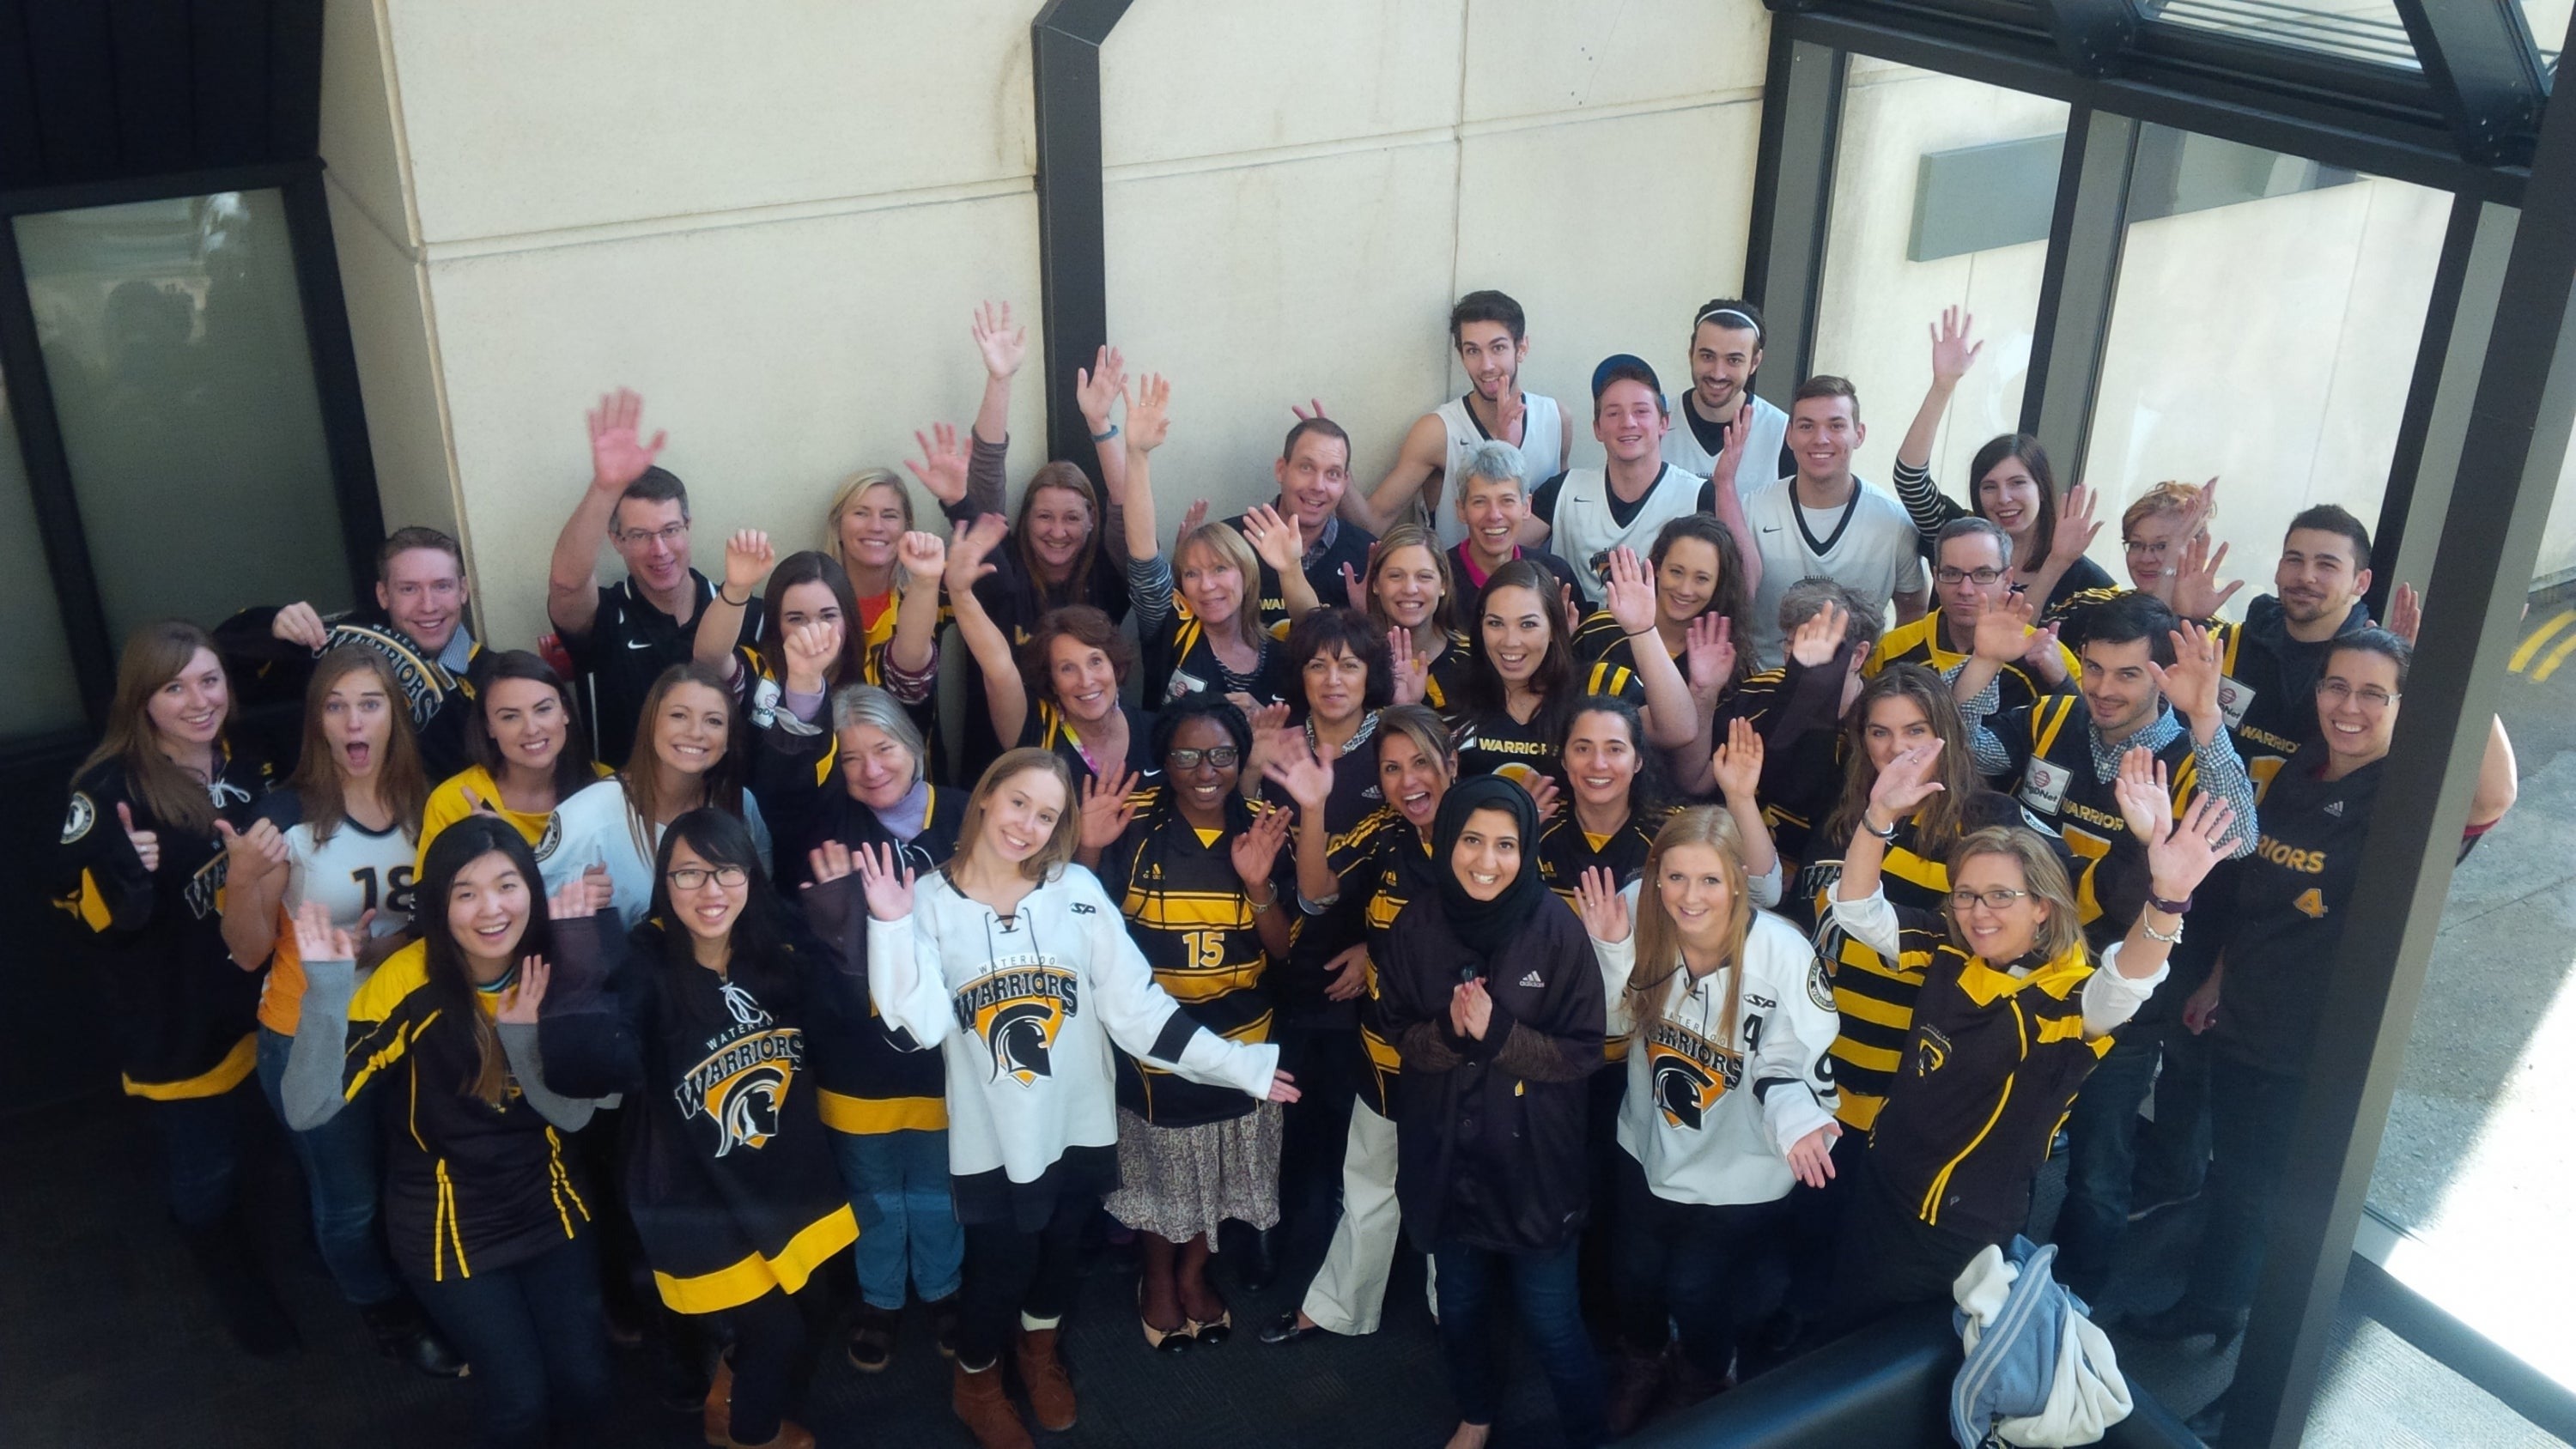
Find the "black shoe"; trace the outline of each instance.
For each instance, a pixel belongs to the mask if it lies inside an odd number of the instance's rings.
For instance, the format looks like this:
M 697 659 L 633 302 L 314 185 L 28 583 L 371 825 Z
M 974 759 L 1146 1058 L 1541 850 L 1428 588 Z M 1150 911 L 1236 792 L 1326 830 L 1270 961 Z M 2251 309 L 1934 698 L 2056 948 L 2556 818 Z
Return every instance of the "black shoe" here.
M 278 1298 L 237 1214 L 229 1213 L 212 1224 L 182 1229 L 183 1238 L 227 1330 L 243 1350 L 258 1358 L 283 1358 L 301 1351 L 300 1334 Z
M 1246 1291 L 1256 1293 L 1264 1291 L 1276 1281 L 1280 1271 L 1279 1250 L 1280 1228 L 1274 1227 L 1253 1232 L 1249 1251 L 1245 1256 L 1239 1280 Z
M 1318 1325 L 1300 1324 L 1298 1311 L 1292 1310 L 1267 1324 L 1259 1331 L 1258 1338 L 1264 1344 L 1278 1345 L 1294 1343 L 1325 1335 L 1329 1332 Z
M 942 1357 L 953 1361 L 957 1355 L 962 1323 L 962 1310 L 958 1294 L 953 1293 L 943 1298 L 932 1300 L 926 1305 L 931 1315 L 935 1346 Z
M 883 1371 L 890 1364 L 900 1320 L 898 1313 L 862 1303 L 848 1340 L 847 1356 L 852 1366 L 862 1372 L 873 1374 Z
M 2222 1350 L 2243 1331 L 2247 1316 L 2244 1311 L 2207 1308 L 2185 1300 L 2159 1312 L 2129 1318 L 2124 1326 L 2131 1335 L 2152 1341 L 2179 1342 L 2201 1336 L 2213 1338 L 2213 1352 Z
M 657 1401 L 672 1413 L 702 1413 L 709 1394 L 711 1381 L 707 1365 L 707 1354 L 699 1335 L 684 1324 L 676 1326 L 668 1318 L 647 1336 L 650 1362 L 648 1373 Z
M 380 1353 L 399 1361 L 427 1376 L 446 1378 L 463 1377 L 469 1372 L 467 1363 L 424 1318 L 416 1304 L 405 1294 L 383 1303 L 359 1308 Z

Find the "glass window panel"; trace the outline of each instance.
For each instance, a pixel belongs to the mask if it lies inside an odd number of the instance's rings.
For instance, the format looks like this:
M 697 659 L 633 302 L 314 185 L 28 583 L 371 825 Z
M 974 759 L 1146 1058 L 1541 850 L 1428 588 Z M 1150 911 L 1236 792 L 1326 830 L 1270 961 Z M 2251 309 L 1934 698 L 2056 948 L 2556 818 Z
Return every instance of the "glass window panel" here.
M 41 547 L 16 421 L 5 377 L 0 377 L 0 613 L 11 622 L 0 634 L 0 673 L 11 685 L 0 693 L 0 745 L 83 724 L 85 720 L 50 573 Z
M 210 623 L 250 603 L 306 599 L 327 611 L 350 603 L 344 547 L 282 201 L 273 190 L 170 199 L 19 217 L 16 229 L 46 365 L 109 626 L 120 638 L 138 623 L 169 615 Z
M 2421 68 L 2393 0 L 2138 0 L 2138 9 L 2147 19 L 2226 37 L 2327 54 L 2358 61 L 2413 70 Z M 2479 3 L 2475 0 L 2450 0 L 2454 3 Z
M 1854 56 L 1842 118 L 1816 346 L 1816 370 L 1851 377 L 1860 392 L 1868 432 L 1855 464 L 1861 476 L 1886 487 L 1899 445 L 1931 379 L 1927 328 L 1954 304 L 1971 313 L 1984 352 L 1961 381 L 1930 453 L 1934 477 L 1956 497 L 1967 497 L 1966 468 L 1985 440 L 2016 429 L 2022 401 L 2068 107 L 2064 103 L 1889 62 Z
M 2523 16 L 2545 66 L 2553 69 L 2569 32 L 2572 11 L 2576 11 L 2570 0 L 2520 0 Z
M 2310 504 L 2338 503 L 2375 528 L 2448 214 L 2448 195 L 2398 181 L 2341 172 L 2284 156 L 2250 167 L 2239 148 L 2150 126 L 2140 140 L 2140 161 L 2083 480 L 2101 492 L 2107 522 L 2091 554 L 2116 579 L 2127 579 L 2116 520 L 2120 510 L 2158 482 L 2222 479 L 2214 535 L 2232 546 L 2229 573 L 2250 582 L 2229 613 L 2265 589 L 2288 519 Z

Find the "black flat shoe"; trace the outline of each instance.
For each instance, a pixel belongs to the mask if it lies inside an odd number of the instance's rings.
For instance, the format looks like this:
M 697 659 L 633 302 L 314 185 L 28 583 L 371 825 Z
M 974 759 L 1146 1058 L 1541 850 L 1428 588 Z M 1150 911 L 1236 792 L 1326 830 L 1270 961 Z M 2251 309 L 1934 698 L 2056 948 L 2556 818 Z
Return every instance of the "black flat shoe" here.
M 1298 1311 L 1291 1310 L 1261 1328 L 1257 1336 L 1260 1342 L 1273 1345 L 1290 1344 L 1325 1335 L 1329 1332 L 1318 1325 L 1300 1325 Z
M 1282 1231 L 1276 1226 L 1253 1232 L 1249 1251 L 1245 1256 L 1239 1280 L 1245 1291 L 1256 1293 L 1264 1291 L 1277 1280 L 1280 1270 L 1279 1242 Z
M 1221 1344 L 1230 1338 L 1232 1325 L 1230 1308 L 1225 1310 L 1214 1320 L 1204 1321 L 1193 1319 L 1189 1320 L 1189 1332 L 1194 1343 L 1200 1346 L 1211 1347 Z
M 1191 1348 L 1196 1340 L 1194 1324 L 1184 1316 L 1184 1324 L 1172 1329 L 1160 1329 L 1144 1316 L 1143 1301 L 1143 1286 L 1141 1281 L 1138 1288 L 1138 1315 L 1144 1336 L 1151 1350 L 1164 1354 L 1177 1354 Z

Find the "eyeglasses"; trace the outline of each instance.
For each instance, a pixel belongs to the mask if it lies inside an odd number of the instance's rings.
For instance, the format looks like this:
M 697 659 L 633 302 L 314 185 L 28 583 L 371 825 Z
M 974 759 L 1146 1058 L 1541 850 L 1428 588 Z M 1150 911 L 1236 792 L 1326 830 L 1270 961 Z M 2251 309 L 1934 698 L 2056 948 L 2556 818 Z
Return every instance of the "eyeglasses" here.
M 676 890 L 691 891 L 701 889 L 711 881 L 720 886 L 730 888 L 744 885 L 748 877 L 745 868 L 735 865 L 726 865 L 711 868 L 683 867 L 667 871 L 665 878 Z
M 2165 541 L 2149 542 L 2131 539 L 2123 539 L 2123 547 L 2127 554 L 2161 558 L 2168 552 L 2169 544 Z
M 2322 700 L 2338 705 L 2351 701 L 2358 701 L 2364 708 L 2373 711 L 2382 710 L 2402 696 L 2373 686 L 2367 686 L 2356 689 L 2339 679 L 2320 680 L 2316 688 L 2316 695 Z
M 1936 580 L 1944 586 L 1954 586 L 1964 582 L 1972 581 L 1979 586 L 1989 586 L 2004 576 L 2001 568 L 1987 567 L 1964 570 L 1953 567 L 1944 566 L 1936 569 Z
M 1207 749 L 1174 749 L 1168 752 L 1168 762 L 1172 769 L 1185 771 L 1197 768 L 1202 762 L 1219 769 L 1232 768 L 1238 764 L 1241 754 L 1236 747 L 1226 746 Z
M 1980 903 L 1990 910 L 1999 911 L 2007 909 L 2015 900 L 2031 896 L 2032 892 L 2018 889 L 1996 888 L 1981 892 L 1964 889 L 1955 889 L 1948 894 L 1954 909 L 1963 910 Z
M 657 530 L 632 529 L 623 531 L 618 535 L 620 541 L 630 546 L 641 547 L 657 541 L 667 547 L 676 548 L 684 541 L 690 531 L 690 523 L 680 520 Z

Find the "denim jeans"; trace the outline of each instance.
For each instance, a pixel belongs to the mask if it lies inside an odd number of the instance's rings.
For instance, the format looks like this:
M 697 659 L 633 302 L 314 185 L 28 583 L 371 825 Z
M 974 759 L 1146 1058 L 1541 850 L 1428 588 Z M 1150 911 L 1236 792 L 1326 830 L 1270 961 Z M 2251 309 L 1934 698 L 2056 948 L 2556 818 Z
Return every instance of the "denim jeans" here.
M 557 1445 L 595 1445 L 608 1405 L 610 1370 L 595 1243 L 588 1233 L 534 1257 L 500 1268 L 479 1268 L 470 1276 L 454 1272 L 441 1281 L 413 1279 L 413 1291 L 436 1324 L 473 1369 L 470 1381 L 478 1394 L 478 1449 L 545 1449 L 551 1420 Z
M 2066 1195 L 2052 1236 L 2059 1248 L 2057 1279 L 2089 1301 L 2098 1301 L 2112 1270 L 2126 1227 L 2131 1202 L 2140 1109 L 2154 1080 L 2162 1044 L 2160 1028 L 2149 1026 L 2123 1030 L 2079 1090 L 2066 1123 L 2069 1140 Z
M 174 1219 L 185 1229 L 207 1228 L 227 1216 L 235 1203 L 242 1145 L 241 1114 L 248 1108 L 249 1096 L 240 1086 L 210 1097 L 144 1101 L 159 1142 L 166 1190 Z
M 907 1130 L 875 1134 L 831 1133 L 834 1153 L 861 1232 L 854 1253 L 857 1279 L 864 1302 L 874 1308 L 900 1312 L 907 1300 L 907 1277 L 925 1301 L 946 1298 L 959 1290 L 964 1240 L 951 1200 L 947 1133 L 943 1130 Z
M 1605 1392 L 1598 1360 L 1580 1315 L 1576 1239 L 1545 1253 L 1508 1254 L 1448 1240 L 1436 1247 L 1438 1332 L 1449 1380 L 1463 1423 L 1492 1425 L 1497 1408 L 1493 1341 L 1494 1294 L 1507 1277 L 1520 1319 L 1551 1387 L 1566 1444 L 1578 1449 L 1598 1444 L 1604 1435 Z
M 380 1136 L 372 1111 L 353 1105 L 312 1130 L 287 1134 L 307 1185 L 316 1246 L 345 1301 L 362 1308 L 388 1302 L 402 1293 L 389 1256 L 376 1230 L 380 1183 Z M 257 1078 L 271 1107 L 283 1122 L 281 1085 L 293 1039 L 264 1026 L 258 1031 Z
M 2135 1199 L 2151 1202 L 2170 1202 L 2191 1199 L 2203 1190 L 2210 1156 L 2210 1038 L 2176 1025 L 2167 1028 L 2161 1065 L 2154 1087 L 2154 1119 L 2142 1128 L 2133 1183 Z
M 1762 1256 L 1778 1249 L 1781 1228 L 1792 1211 L 1788 1197 L 1762 1203 L 1715 1205 L 1673 1201 L 1654 1195 L 1640 1164 L 1623 1149 L 1619 1149 L 1619 1219 L 1614 1278 L 1623 1350 L 1636 1354 L 1659 1354 L 1677 1324 L 1683 1353 L 1694 1368 L 1713 1382 L 1727 1371 L 1752 1295 L 1752 1269 Z
M 2301 1078 L 2272 1074 L 2213 1053 L 2210 1076 L 2211 1158 L 2207 1179 L 2206 1222 L 2183 1301 L 2201 1308 L 2234 1311 L 2249 1307 L 2260 1278 L 2269 1223 L 2283 1158 L 2294 1133 L 2304 1084 Z

